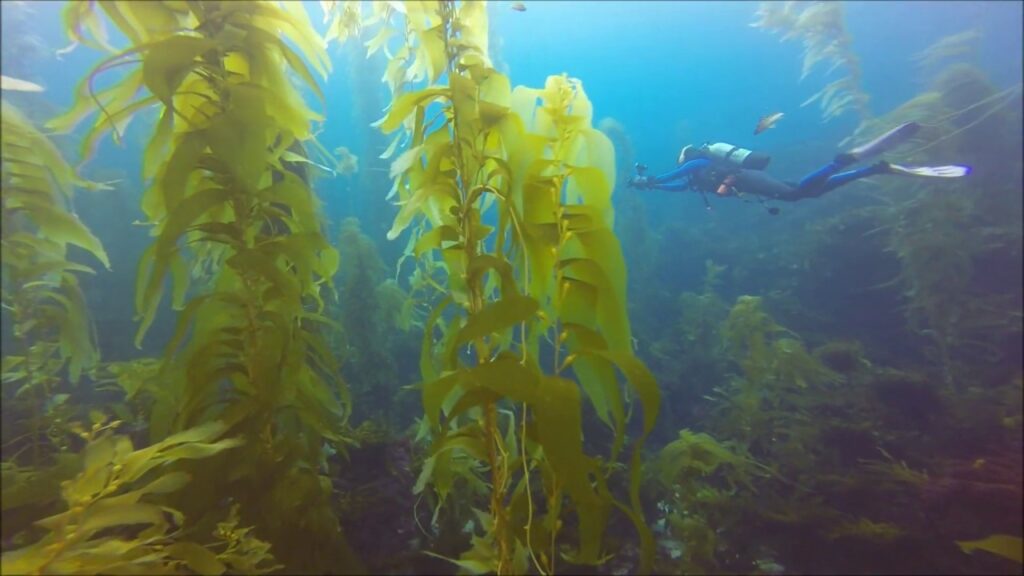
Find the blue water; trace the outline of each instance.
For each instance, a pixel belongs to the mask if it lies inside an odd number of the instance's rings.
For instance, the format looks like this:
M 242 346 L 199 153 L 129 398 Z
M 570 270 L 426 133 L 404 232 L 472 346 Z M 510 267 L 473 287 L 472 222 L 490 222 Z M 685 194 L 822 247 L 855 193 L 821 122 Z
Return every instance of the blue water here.
M 681 146 L 691 143 L 722 141 L 773 154 L 772 172 L 794 180 L 832 158 L 836 145 L 858 125 L 852 112 L 823 124 L 817 105 L 798 105 L 843 71 L 824 77 L 822 63 L 800 82 L 801 48 L 799 39 L 781 42 L 778 35 L 753 27 L 757 2 L 530 2 L 525 12 L 510 10 L 507 3 L 492 3 L 489 9 L 492 51 L 497 64 L 510 74 L 512 83 L 540 87 L 548 75 L 565 73 L 580 80 L 593 103 L 595 119 L 613 117 L 628 129 L 637 160 L 649 164 L 653 172 L 672 168 Z M 974 63 L 1000 88 L 1021 83 L 1022 2 L 844 2 L 846 26 L 863 71 L 862 89 L 871 95 L 870 109 L 880 116 L 921 90 L 926 81 L 910 57 L 944 36 L 977 27 L 981 32 Z M 332 45 L 334 72 L 322 86 L 328 102 L 322 142 L 331 150 L 340 145 L 358 149 L 360 138 L 351 114 L 353 87 L 348 79 L 346 50 Z M 73 100 L 73 88 L 98 58 L 98 52 L 82 47 L 63 57 L 32 60 L 30 77 L 48 86 L 47 100 L 63 111 Z M 50 51 L 68 45 L 61 23 L 62 2 L 2 3 L 5 13 L 28 9 L 31 31 Z M 697 196 L 658 193 L 648 198 L 652 213 L 675 219 L 707 221 Z M 136 158 L 115 151 L 108 138 L 99 149 L 107 164 L 129 168 Z M 777 127 L 754 138 L 751 132 L 759 117 L 778 111 L 787 114 Z M 725 223 L 750 211 L 732 204 L 719 207 Z M 3 18 L 4 36 L 26 33 L 18 19 Z M 316 2 L 306 2 L 313 23 L 323 31 L 322 12 Z M 97 80 L 99 88 L 119 77 L 116 70 Z M 107 27 L 114 45 L 124 41 L 114 27 Z M 953 162 L 957 159 L 939 158 L 937 162 Z

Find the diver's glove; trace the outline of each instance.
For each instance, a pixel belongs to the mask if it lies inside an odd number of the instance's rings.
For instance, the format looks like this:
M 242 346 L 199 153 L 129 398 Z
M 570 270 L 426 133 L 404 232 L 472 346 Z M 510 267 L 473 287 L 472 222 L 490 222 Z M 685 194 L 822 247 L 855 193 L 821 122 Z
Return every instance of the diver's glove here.
M 645 164 L 636 163 L 635 165 L 636 175 L 628 181 L 628 186 L 632 188 L 645 189 L 654 188 L 650 178 L 647 174 L 648 168 Z
M 643 189 L 648 189 L 653 188 L 650 178 L 646 176 L 635 176 L 628 181 L 628 186 L 632 188 Z

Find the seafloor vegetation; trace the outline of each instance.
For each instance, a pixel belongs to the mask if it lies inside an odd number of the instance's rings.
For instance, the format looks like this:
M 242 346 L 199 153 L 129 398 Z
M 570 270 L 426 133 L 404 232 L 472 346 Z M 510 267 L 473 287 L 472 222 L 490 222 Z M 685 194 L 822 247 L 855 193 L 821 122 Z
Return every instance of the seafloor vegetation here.
M 106 53 L 81 81 L 72 108 L 55 113 L 38 95 L 5 90 L 2 121 L 2 573 L 733 573 L 999 573 L 1021 570 L 1022 498 L 1021 155 L 1020 86 L 999 90 L 976 68 L 958 61 L 971 34 L 944 39 L 917 57 L 933 80 L 920 94 L 884 116 L 871 116 L 839 3 L 766 4 L 756 25 L 805 42 L 804 75 L 821 62 L 846 74 L 813 96 L 827 120 L 852 110 L 861 118 L 854 142 L 911 119 L 925 125 L 924 138 L 893 159 L 914 164 L 939 150 L 975 166 L 973 178 L 942 187 L 892 179 L 852 208 L 777 234 L 773 243 L 711 226 L 649 226 L 640 199 L 611 199 L 632 155 L 627 128 L 611 118 L 598 122 L 580 79 L 552 74 L 541 88 L 516 85 L 491 60 L 486 7 L 479 2 L 323 2 L 327 36 L 317 34 L 303 5 L 290 2 L 69 2 L 64 15 L 69 42 Z M 387 102 L 361 90 L 353 104 L 364 149 L 326 151 L 316 137 L 330 116 L 320 85 L 331 71 L 330 45 L 351 57 L 348 72 L 358 86 L 379 81 L 366 56 L 386 50 Z M 111 256 L 92 229 L 121 217 L 116 202 L 137 202 L 147 235 L 136 269 L 111 271 Z M 329 222 L 314 189 L 329 176 L 357 190 L 362 218 Z M 136 194 L 105 172 L 97 147 L 110 139 L 137 153 L 142 183 Z M 128 44 L 113 48 L 111 26 Z

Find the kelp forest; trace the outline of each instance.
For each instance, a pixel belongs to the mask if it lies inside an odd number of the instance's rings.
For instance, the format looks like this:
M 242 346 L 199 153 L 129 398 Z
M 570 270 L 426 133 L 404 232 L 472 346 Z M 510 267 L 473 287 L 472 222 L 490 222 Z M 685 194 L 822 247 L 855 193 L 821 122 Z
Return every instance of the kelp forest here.
M 331 2 L 89 0 L 63 4 L 64 59 L 90 63 L 63 69 L 75 92 L 60 106 L 32 78 L 33 37 L 4 32 L 2 128 L 2 573 L 7 574 L 597 574 L 840 573 L 997 574 L 1021 572 L 1023 504 L 1022 155 L 1021 87 L 997 85 L 969 58 L 976 31 L 945 37 L 913 58 L 928 79 L 917 95 L 883 113 L 871 106 L 840 2 L 751 3 L 753 33 L 802 44 L 802 84 L 824 121 L 856 115 L 858 126 L 843 145 L 856 144 L 909 120 L 924 128 L 890 159 L 918 165 L 937 155 L 971 164 L 972 177 L 951 182 L 884 178 L 849 196 L 844 210 L 809 207 L 815 216 L 769 232 L 653 219 L 645 198 L 627 189 L 638 136 L 588 97 L 587 80 L 557 67 L 538 85 L 522 85 L 492 50 L 498 31 L 488 17 L 510 4 L 469 1 Z M 339 106 L 324 86 L 337 74 L 357 88 Z M 340 116 L 355 129 L 327 146 L 324 128 Z M 5 5 L 5 20 L 31 29 L 31 16 Z M 811 86 L 824 67 L 835 79 Z

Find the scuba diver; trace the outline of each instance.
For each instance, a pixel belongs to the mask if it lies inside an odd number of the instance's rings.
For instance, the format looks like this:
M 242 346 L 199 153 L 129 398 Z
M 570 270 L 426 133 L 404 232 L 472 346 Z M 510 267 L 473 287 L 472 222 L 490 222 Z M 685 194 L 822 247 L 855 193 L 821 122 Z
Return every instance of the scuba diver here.
M 712 193 L 721 197 L 743 197 L 749 195 L 762 204 L 766 198 L 789 202 L 818 197 L 840 186 L 859 179 L 882 174 L 897 174 L 925 177 L 954 178 L 968 175 L 972 169 L 968 166 L 956 165 L 925 167 L 903 166 L 881 160 L 869 166 L 841 171 L 857 163 L 885 152 L 909 140 L 921 127 L 915 121 L 900 125 L 879 137 L 856 148 L 836 155 L 833 161 L 808 175 L 797 183 L 779 180 L 763 171 L 770 161 L 769 156 L 725 143 L 705 144 L 699 147 L 685 145 L 679 156 L 679 167 L 663 175 L 654 177 L 647 175 L 647 165 L 636 164 L 637 175 L 628 182 L 632 188 L 680 191 L 691 189 L 702 194 L 706 209 L 712 209 L 706 195 Z M 780 211 L 777 207 L 771 207 L 767 210 L 774 215 Z

